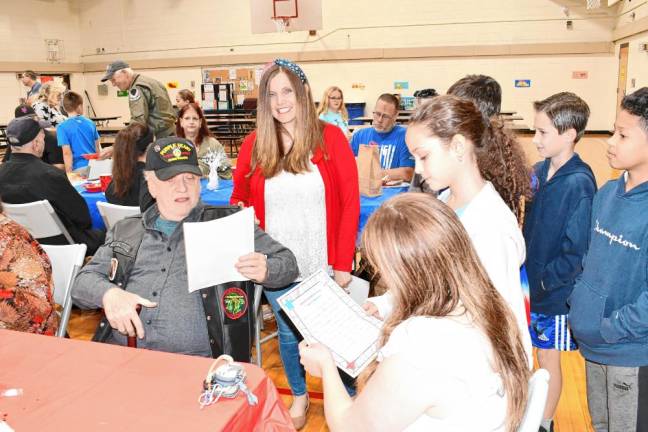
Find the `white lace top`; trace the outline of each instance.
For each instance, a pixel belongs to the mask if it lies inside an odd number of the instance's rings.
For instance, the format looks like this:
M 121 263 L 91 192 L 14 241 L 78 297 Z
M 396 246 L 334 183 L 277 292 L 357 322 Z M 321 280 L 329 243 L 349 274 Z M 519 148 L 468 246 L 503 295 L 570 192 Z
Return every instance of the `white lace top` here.
M 411 366 L 410 372 L 421 375 L 425 382 L 434 382 L 434 400 L 428 401 L 436 414 L 435 416 L 424 414 L 406 428 L 405 432 L 434 431 L 457 432 L 504 431 L 507 409 L 507 400 L 500 375 L 492 370 L 492 348 L 485 335 L 470 323 L 465 316 L 450 318 L 412 317 L 396 326 L 386 344 L 379 350 L 378 361 L 397 354 L 402 355 Z
M 265 230 L 272 238 L 281 243 L 292 251 L 296 257 L 300 273 L 300 280 L 320 269 L 327 270 L 328 266 L 326 213 L 324 184 L 320 174 L 318 168 L 309 161 L 310 171 L 305 173 L 293 174 L 284 171 L 272 178 L 265 180 Z

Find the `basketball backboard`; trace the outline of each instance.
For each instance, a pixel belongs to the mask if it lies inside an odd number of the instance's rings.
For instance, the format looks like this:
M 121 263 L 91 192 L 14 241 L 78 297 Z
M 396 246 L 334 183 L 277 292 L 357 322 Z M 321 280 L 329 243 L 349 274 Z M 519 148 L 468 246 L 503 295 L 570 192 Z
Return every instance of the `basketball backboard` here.
M 321 30 L 322 26 L 322 4 L 321 0 L 250 0 L 251 14 L 251 30 L 253 34 L 281 32 L 285 26 L 285 31 L 291 32 L 296 31 Z

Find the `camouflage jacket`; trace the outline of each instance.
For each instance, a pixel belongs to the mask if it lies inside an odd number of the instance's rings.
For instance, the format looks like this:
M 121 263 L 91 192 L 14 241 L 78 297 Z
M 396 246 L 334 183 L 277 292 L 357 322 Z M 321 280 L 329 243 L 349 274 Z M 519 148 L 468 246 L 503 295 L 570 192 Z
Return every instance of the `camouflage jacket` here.
M 175 130 L 176 115 L 167 91 L 163 84 L 156 80 L 139 74 L 136 74 L 128 91 L 131 121 L 148 125 L 153 131 L 157 139 L 174 134 Z

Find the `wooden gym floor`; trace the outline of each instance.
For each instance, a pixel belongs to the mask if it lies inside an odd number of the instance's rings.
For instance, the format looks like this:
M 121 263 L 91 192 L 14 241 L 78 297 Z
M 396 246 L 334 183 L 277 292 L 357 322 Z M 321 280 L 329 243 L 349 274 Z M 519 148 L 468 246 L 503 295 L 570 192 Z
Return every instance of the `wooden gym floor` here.
M 555 418 L 555 432 L 593 432 L 587 406 L 585 382 L 584 361 L 578 352 L 564 353 L 562 366 L 563 376 L 563 391 Z M 596 176 L 599 187 L 616 174 L 609 167 L 605 158 L 605 141 L 608 137 L 588 135 L 581 140 L 576 149 L 580 155 L 592 168 Z M 284 402 L 288 407 L 291 402 L 289 387 L 281 363 L 277 339 L 273 338 L 262 346 L 263 368 L 273 381 L 281 393 Z M 319 399 L 322 390 L 321 381 L 309 376 L 307 380 L 307 387 L 312 396 L 307 425 L 302 431 L 311 432 L 321 432 L 328 431 L 325 420 L 322 400 Z M 74 339 L 90 339 L 99 320 L 98 311 L 82 311 L 74 309 L 69 326 L 70 336 Z M 531 141 L 532 135 L 520 135 L 520 141 L 531 163 L 539 160 L 537 153 Z M 274 330 L 274 322 L 269 322 L 264 335 Z

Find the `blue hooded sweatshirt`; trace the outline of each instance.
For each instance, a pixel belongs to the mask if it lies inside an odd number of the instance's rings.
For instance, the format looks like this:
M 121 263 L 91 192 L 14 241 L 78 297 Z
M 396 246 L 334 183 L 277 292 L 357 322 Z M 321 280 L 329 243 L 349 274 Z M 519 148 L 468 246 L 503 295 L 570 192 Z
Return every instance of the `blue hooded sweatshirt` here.
M 596 195 L 593 202 L 590 245 L 584 264 L 584 269 L 568 301 L 571 306 L 569 320 L 572 332 L 579 345 L 582 354 L 587 360 L 606 365 L 636 367 L 648 365 L 648 181 L 627 192 L 625 175 L 616 180 L 609 181 Z
M 527 211 L 523 231 L 526 244 L 526 268 L 528 276 L 532 312 L 548 315 L 563 315 L 568 313 L 567 299 L 571 293 L 576 279 L 582 271 L 582 262 L 589 243 L 591 210 L 592 202 L 596 189 L 595 178 L 591 168 L 575 153 L 565 164 L 556 171 L 548 182 L 547 178 L 550 165 L 550 159 L 537 163 L 534 169 L 538 182 L 538 188 Z

